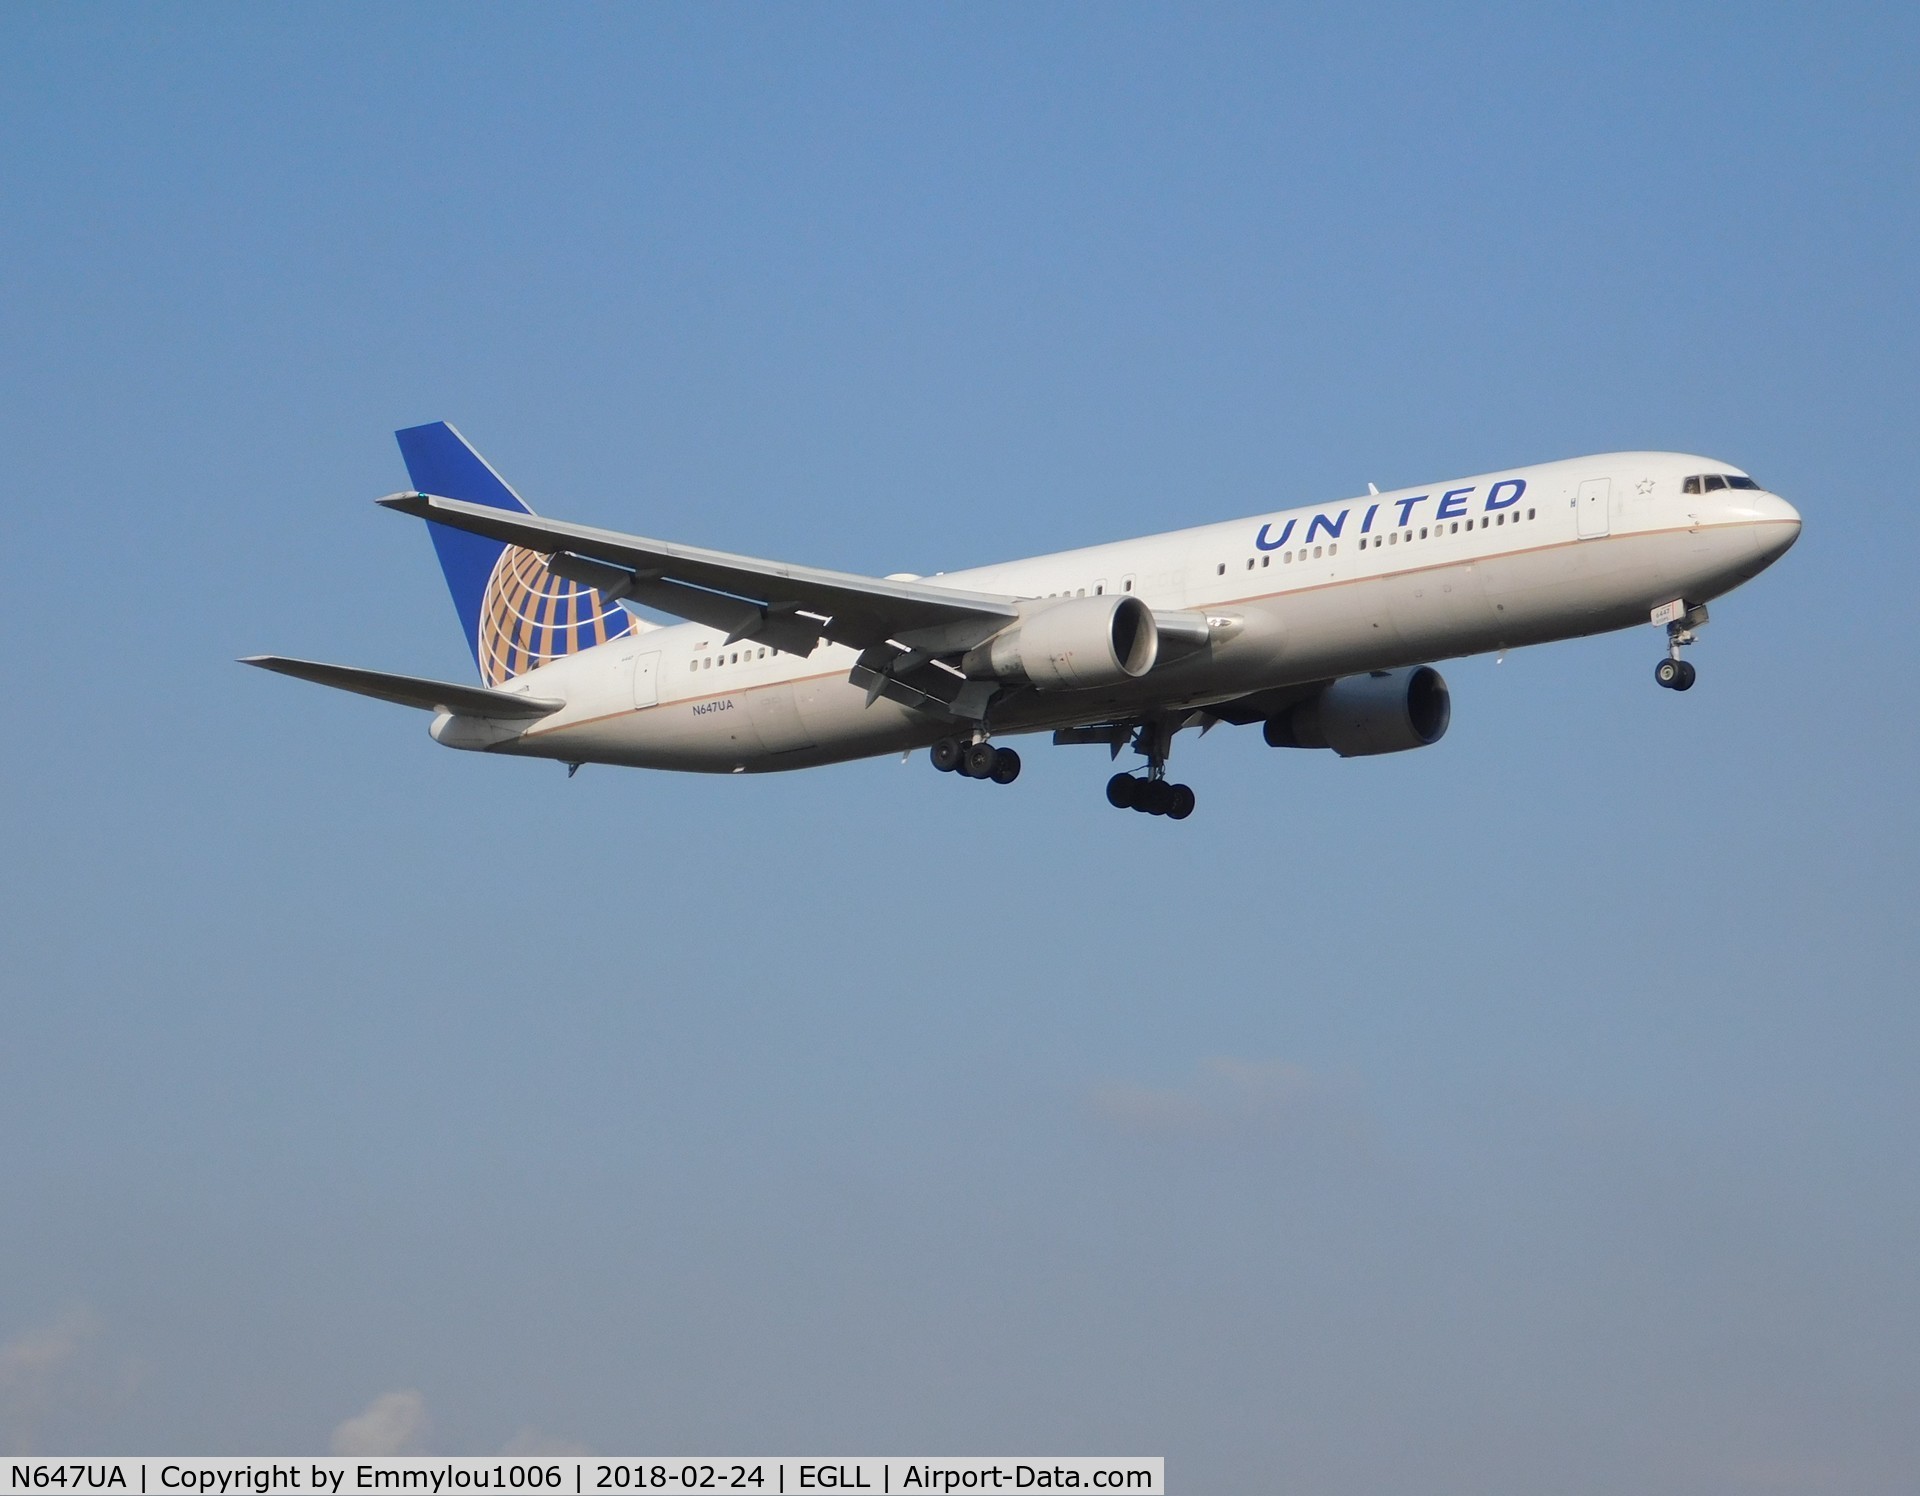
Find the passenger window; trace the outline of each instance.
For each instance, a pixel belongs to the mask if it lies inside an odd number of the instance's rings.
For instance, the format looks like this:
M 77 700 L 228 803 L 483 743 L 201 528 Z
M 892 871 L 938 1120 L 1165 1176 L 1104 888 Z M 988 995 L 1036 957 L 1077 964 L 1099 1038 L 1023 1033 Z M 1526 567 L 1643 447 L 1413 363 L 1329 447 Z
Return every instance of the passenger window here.
M 1330 556 L 1337 555 L 1337 543 L 1333 543 L 1328 546 L 1328 555 Z
M 1527 517 L 1530 522 L 1535 519 L 1535 510 L 1531 508 L 1527 512 Z
M 1321 558 L 1323 551 L 1323 547 L 1317 545 L 1314 549 L 1314 555 L 1316 559 Z
M 1283 553 L 1283 564 L 1292 564 L 1293 556 L 1290 550 Z
M 1452 523 L 1450 533 L 1454 533 L 1457 534 L 1459 530 L 1459 525 L 1457 521 Z
M 1096 584 L 1094 591 L 1095 596 L 1103 595 L 1104 591 L 1104 584 Z
M 1217 568 L 1217 573 L 1223 576 L 1225 569 L 1224 563 L 1220 563 Z
M 1427 527 L 1422 527 L 1419 533 L 1422 540 L 1428 538 L 1428 531 Z
M 1128 577 L 1123 580 L 1123 591 L 1130 594 L 1134 589 L 1134 578 Z
M 1270 554 L 1261 556 L 1261 565 L 1263 569 L 1270 566 L 1271 557 Z
M 1504 525 L 1505 516 L 1503 512 L 1502 514 L 1496 516 L 1496 525 Z

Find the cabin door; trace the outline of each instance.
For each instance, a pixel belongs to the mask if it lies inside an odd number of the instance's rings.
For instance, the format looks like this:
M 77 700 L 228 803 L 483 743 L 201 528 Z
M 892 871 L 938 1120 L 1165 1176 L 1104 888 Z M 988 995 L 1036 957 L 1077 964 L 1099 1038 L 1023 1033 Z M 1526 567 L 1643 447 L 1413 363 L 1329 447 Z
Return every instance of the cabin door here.
M 660 659 L 660 651 L 651 651 L 636 654 L 632 660 L 632 702 L 637 709 L 654 706 L 658 700 L 658 663 Z
M 1610 478 L 1598 478 L 1584 481 L 1580 484 L 1577 501 L 1578 533 L 1580 539 L 1606 537 L 1609 531 Z

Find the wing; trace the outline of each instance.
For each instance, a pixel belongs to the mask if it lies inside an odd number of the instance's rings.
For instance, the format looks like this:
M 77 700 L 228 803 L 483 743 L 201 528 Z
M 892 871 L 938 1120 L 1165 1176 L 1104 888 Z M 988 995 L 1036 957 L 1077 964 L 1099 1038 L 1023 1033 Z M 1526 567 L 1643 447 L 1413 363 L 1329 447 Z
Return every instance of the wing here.
M 916 582 L 900 582 L 767 561 L 577 525 L 414 492 L 378 500 L 384 507 L 554 556 L 559 574 L 577 571 L 592 576 L 592 586 L 607 582 L 638 603 L 731 632 L 731 638 L 757 637 L 772 620 L 799 614 L 819 624 L 802 630 L 812 636 L 798 653 L 807 653 L 818 638 L 862 649 L 892 638 L 945 652 L 972 647 L 1013 621 L 1018 614 L 1011 597 L 959 591 Z M 941 638 L 901 639 L 906 635 L 939 634 Z
M 728 643 L 748 638 L 791 654 L 808 655 L 822 639 L 862 651 L 851 678 L 874 698 L 883 695 L 907 705 L 972 717 L 985 707 L 980 688 L 940 662 L 996 635 L 1019 617 L 1014 598 L 779 563 L 583 526 L 422 493 L 398 493 L 377 502 L 396 511 L 549 555 L 551 572 L 608 594 L 725 631 Z
M 563 708 L 564 702 L 508 692 L 345 666 L 276 656 L 244 657 L 240 662 L 331 687 L 421 709 L 497 719 L 525 719 L 546 716 Z

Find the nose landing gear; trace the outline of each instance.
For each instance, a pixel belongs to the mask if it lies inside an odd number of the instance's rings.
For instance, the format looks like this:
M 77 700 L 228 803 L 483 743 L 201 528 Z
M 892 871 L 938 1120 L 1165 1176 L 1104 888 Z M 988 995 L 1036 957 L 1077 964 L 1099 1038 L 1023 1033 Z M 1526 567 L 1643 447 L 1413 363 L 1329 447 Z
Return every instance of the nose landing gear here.
M 1013 783 L 1021 771 L 1021 761 L 1017 752 L 1009 748 L 997 748 L 983 739 L 968 743 L 954 737 L 947 737 L 934 742 L 929 751 L 929 758 L 935 769 L 944 772 L 956 772 L 966 778 L 985 780 L 1004 785 Z
M 1687 605 L 1683 600 L 1676 600 L 1653 610 L 1651 618 L 1656 625 L 1665 624 L 1668 638 L 1668 655 L 1657 664 L 1655 674 L 1656 682 L 1664 688 L 1683 692 L 1695 685 L 1696 667 L 1681 657 L 1681 649 L 1694 643 L 1697 631 L 1708 622 L 1708 612 L 1704 604 Z

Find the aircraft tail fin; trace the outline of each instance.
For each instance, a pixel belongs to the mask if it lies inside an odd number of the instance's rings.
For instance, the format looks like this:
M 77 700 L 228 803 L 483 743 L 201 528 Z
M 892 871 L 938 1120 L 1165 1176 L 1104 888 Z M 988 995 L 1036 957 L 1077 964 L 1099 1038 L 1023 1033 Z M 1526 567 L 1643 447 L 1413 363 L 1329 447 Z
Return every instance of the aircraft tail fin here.
M 492 687 L 552 660 L 635 631 L 635 619 L 598 591 L 552 574 L 541 554 L 429 521 L 428 528 L 463 629 L 485 685 Z M 412 483 L 421 492 L 521 513 L 532 512 L 500 475 L 448 423 L 436 422 L 395 432 Z

